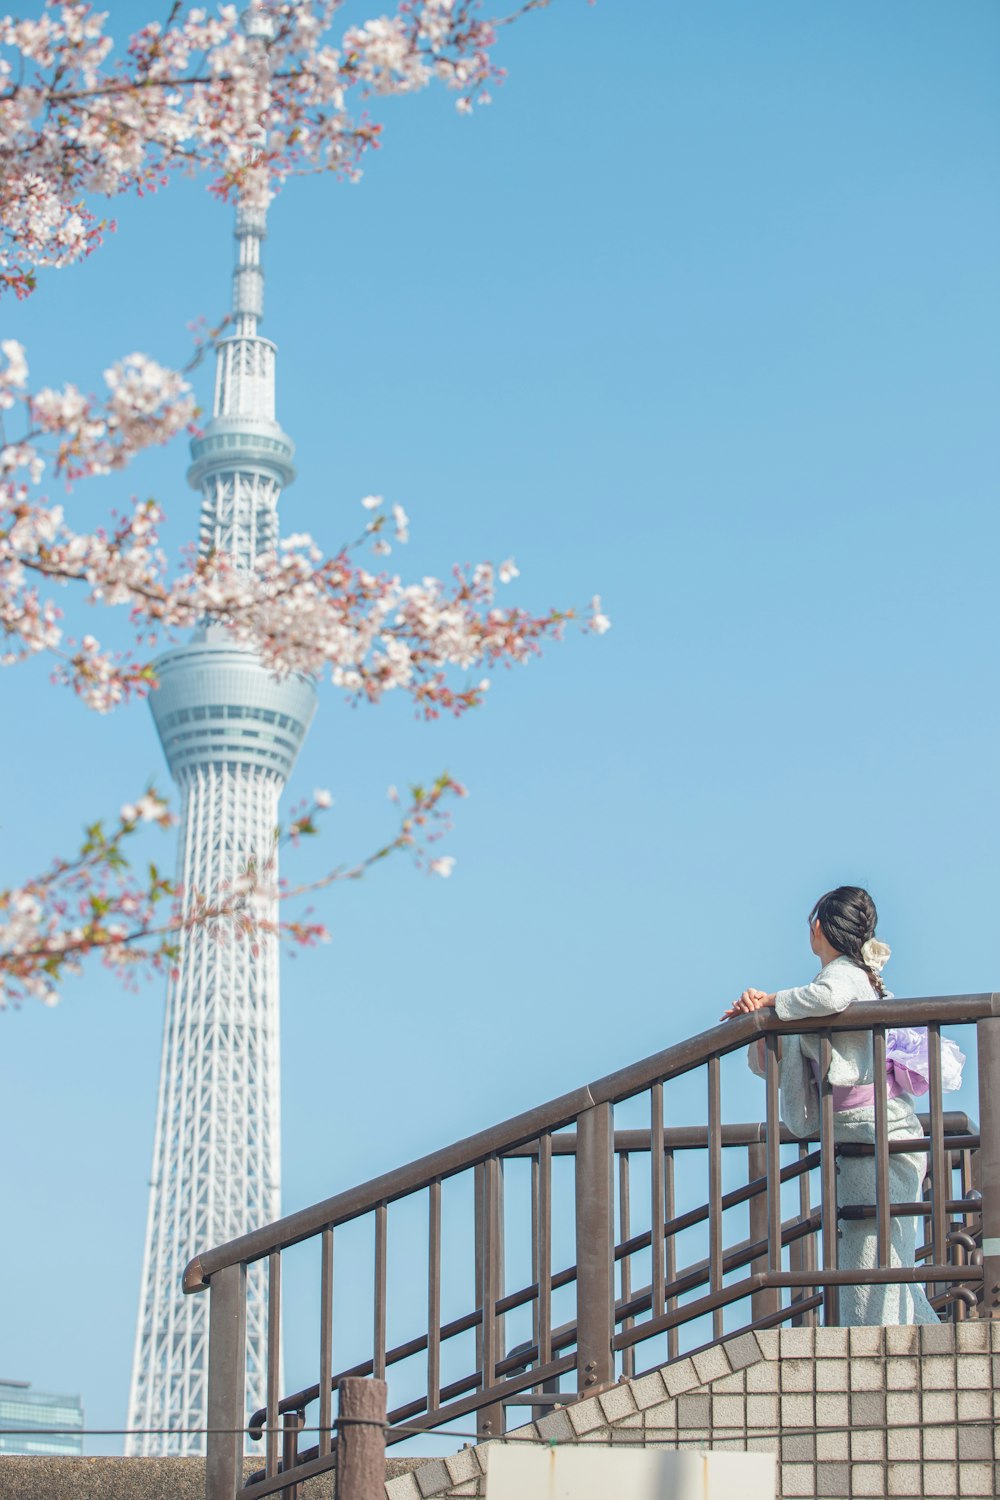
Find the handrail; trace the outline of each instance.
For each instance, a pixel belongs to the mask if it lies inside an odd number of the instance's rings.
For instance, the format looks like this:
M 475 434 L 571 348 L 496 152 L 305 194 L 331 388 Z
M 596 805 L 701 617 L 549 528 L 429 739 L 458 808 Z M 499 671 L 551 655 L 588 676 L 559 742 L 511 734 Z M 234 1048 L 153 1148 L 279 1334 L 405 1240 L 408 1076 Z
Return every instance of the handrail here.
M 978 1136 L 965 1134 L 971 1124 L 965 1112 L 944 1111 L 942 1119 L 948 1150 L 955 1150 L 958 1142 L 978 1142 Z M 757 1258 L 766 1248 L 766 1240 L 748 1240 L 728 1247 L 724 1264 L 727 1274 Z M 680 1270 L 664 1293 L 681 1294 L 708 1280 L 708 1263 L 705 1259 Z M 680 1149 L 704 1149 L 706 1132 L 703 1127 L 681 1127 L 663 1132 L 667 1149 L 679 1149 L 670 1137 L 681 1137 Z M 494 1308 L 499 1317 L 529 1303 L 538 1293 L 537 1281 L 501 1297 Z M 300 1410 L 317 1399 L 320 1389 L 315 1383 L 280 1398 L 277 1415 Z M 630 1302 L 616 1302 L 616 1324 L 650 1307 L 650 1287 L 632 1289 Z M 385 1351 L 387 1367 L 427 1350 L 428 1334 L 423 1334 Z M 649 1150 L 650 1132 L 628 1130 L 615 1133 L 615 1151 Z M 727 1209 L 767 1191 L 765 1177 L 723 1195 L 721 1207 Z M 482 1309 L 454 1319 L 440 1328 L 441 1340 L 475 1329 L 482 1321 Z M 818 1211 L 805 1220 L 790 1220 L 781 1225 L 784 1244 L 821 1226 Z M 675 1233 L 706 1219 L 710 1210 L 707 1203 L 688 1211 L 664 1226 L 665 1232 Z M 723 1128 L 729 1131 L 728 1146 L 755 1144 L 762 1125 L 740 1124 Z M 648 1230 L 615 1245 L 616 1262 L 649 1247 L 652 1236 Z M 816 1152 L 781 1168 L 780 1179 L 783 1184 L 812 1169 L 819 1163 Z M 496 1367 L 500 1374 L 506 1367 L 519 1368 L 517 1361 L 537 1359 L 537 1345 L 519 1345 Z M 575 1321 L 551 1331 L 554 1352 L 575 1341 Z M 344 1377 L 372 1375 L 373 1362 L 369 1358 L 332 1376 L 333 1385 Z M 893 1151 L 927 1150 L 932 1141 L 926 1136 L 892 1142 Z M 552 1290 L 572 1284 L 578 1272 L 575 1264 L 551 1275 Z M 576 1149 L 575 1135 L 553 1136 L 553 1154 L 569 1154 Z M 249 1418 L 247 1430 L 257 1440 L 267 1416 L 267 1406 L 257 1409 Z M 837 1155 L 873 1152 L 875 1147 L 856 1143 L 837 1143 Z M 889 1212 L 919 1214 L 931 1212 L 927 1204 L 892 1204 Z M 966 1212 L 978 1206 L 973 1202 L 948 1200 L 948 1212 Z M 781 1136 L 786 1144 L 802 1144 L 804 1140 L 783 1127 Z M 463 1393 L 475 1384 L 475 1375 L 459 1383 Z M 961 1275 L 976 1278 L 977 1272 L 964 1266 Z M 857 1217 L 853 1210 L 843 1209 L 841 1218 Z M 917 1118 L 923 1126 L 929 1117 L 918 1114 Z M 969 1249 L 976 1249 L 974 1240 L 967 1236 Z
M 195 1256 L 184 1271 L 183 1290 L 189 1294 L 206 1289 L 212 1276 L 229 1267 L 252 1263 L 390 1202 L 565 1126 L 594 1105 L 616 1104 L 652 1086 L 739 1049 L 768 1034 L 826 1034 L 884 1026 L 958 1025 L 1000 1017 L 1000 992 L 859 1003 L 835 1015 L 826 1015 L 814 1021 L 781 1022 L 769 1011 L 759 1010 L 723 1023 L 569 1093 L 364 1183 Z
M 663 1149 L 673 1151 L 702 1150 L 707 1149 L 709 1133 L 707 1126 L 681 1126 L 663 1128 Z M 725 1124 L 719 1129 L 723 1147 L 749 1146 L 767 1143 L 767 1123 L 762 1122 Z M 652 1131 L 627 1128 L 614 1131 L 614 1148 L 616 1152 L 649 1152 Z M 943 1131 L 949 1136 L 975 1135 L 969 1116 L 962 1111 L 942 1111 Z M 574 1155 L 577 1148 L 576 1131 L 566 1131 L 551 1135 L 552 1156 Z M 806 1136 L 799 1136 L 782 1124 L 779 1136 L 782 1145 L 798 1145 L 819 1140 L 819 1129 Z M 537 1155 L 537 1144 L 533 1141 L 502 1152 L 504 1159 L 528 1158 Z M 911 1142 L 891 1142 L 890 1151 L 915 1149 Z M 916 1117 L 927 1132 L 929 1116 L 916 1111 Z M 858 1146 L 860 1150 L 871 1152 L 875 1147 Z

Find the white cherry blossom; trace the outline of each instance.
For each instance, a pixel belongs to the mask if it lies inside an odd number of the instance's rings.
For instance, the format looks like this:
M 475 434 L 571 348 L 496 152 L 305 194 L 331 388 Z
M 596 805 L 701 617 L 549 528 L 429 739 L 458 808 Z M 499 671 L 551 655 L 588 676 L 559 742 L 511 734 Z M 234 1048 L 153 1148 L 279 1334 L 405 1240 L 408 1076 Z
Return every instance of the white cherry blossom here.
M 169 562 L 159 543 L 162 510 L 154 500 L 136 501 L 102 528 L 80 529 L 74 503 L 45 492 L 46 475 L 66 484 L 119 472 L 141 451 L 190 429 L 198 410 L 187 376 L 138 351 L 109 366 L 101 398 L 68 381 L 31 392 L 24 346 L 9 338 L 0 347 L 0 667 L 45 654 L 86 706 L 103 713 L 156 688 L 153 660 L 165 644 L 210 617 L 279 673 L 325 674 L 353 699 L 376 703 L 388 692 L 403 691 L 426 719 L 481 705 L 494 668 L 530 660 L 571 623 L 600 634 L 610 625 L 595 597 L 587 620 L 568 609 L 539 614 L 497 606 L 493 588 L 520 575 L 511 558 L 409 583 L 395 573 L 372 573 L 355 554 L 362 544 L 378 559 L 390 556 L 389 523 L 400 544 L 409 541 L 409 516 L 373 493 L 360 502 L 369 515 L 361 542 L 330 555 L 307 533 L 290 535 L 247 570 L 222 552 Z M 39 267 L 59 268 L 94 253 L 114 226 L 102 207 L 121 194 L 159 189 L 177 172 L 205 175 L 218 198 L 264 208 L 291 174 L 322 171 L 356 179 L 365 154 L 381 142 L 382 126 L 366 114 L 366 97 L 414 92 L 437 82 L 456 92 L 461 110 L 489 101 L 488 85 L 503 77 L 492 57 L 499 25 L 482 18 L 477 0 L 400 0 L 395 14 L 362 20 L 335 36 L 342 0 L 253 0 L 246 27 L 235 4 L 185 10 L 180 3 L 115 47 L 103 14 L 76 0 L 49 0 L 40 17 L 0 17 L 0 290 L 24 297 L 36 289 Z M 31 997 L 54 1004 L 61 981 L 93 953 L 130 984 L 143 968 L 170 969 L 181 926 L 201 922 L 221 940 L 258 942 L 272 899 L 304 893 L 274 886 L 273 859 L 247 870 L 228 892 L 181 892 L 151 868 L 143 880 L 132 874 L 122 846 L 143 823 L 171 824 L 172 815 L 154 789 L 123 804 L 113 829 L 93 824 L 78 855 L 0 895 L 0 1005 Z M 396 836 L 357 865 L 334 868 L 311 888 L 357 877 L 391 853 L 408 849 L 422 864 L 425 848 L 448 828 L 446 800 L 467 795 L 462 784 L 442 775 L 429 788 L 413 787 Z M 98 622 L 78 640 L 68 635 L 58 598 L 74 588 L 82 601 L 125 612 L 135 642 L 129 651 L 111 649 Z M 315 830 L 315 817 L 334 800 L 321 788 L 288 826 L 292 842 Z M 274 929 L 298 944 L 325 940 L 323 924 L 284 917 Z M 456 861 L 440 854 L 426 868 L 447 879 Z M 522 0 L 508 19 L 545 8 L 550 0 Z

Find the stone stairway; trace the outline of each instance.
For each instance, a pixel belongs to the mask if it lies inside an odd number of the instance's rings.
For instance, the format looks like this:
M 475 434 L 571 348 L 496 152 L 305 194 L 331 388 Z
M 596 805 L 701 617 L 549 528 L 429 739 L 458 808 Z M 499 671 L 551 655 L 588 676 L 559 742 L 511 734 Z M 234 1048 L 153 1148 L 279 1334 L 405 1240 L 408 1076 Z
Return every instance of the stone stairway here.
M 386 1500 L 449 1500 L 484 1496 L 490 1453 L 498 1441 L 535 1441 L 664 1447 L 689 1446 L 772 1452 L 777 1456 L 780 1499 L 849 1500 L 859 1496 L 919 1500 L 929 1497 L 996 1496 L 1000 1488 L 1000 1322 L 976 1321 L 927 1327 L 797 1328 L 747 1333 L 565 1407 L 493 1441 L 466 1448 L 450 1457 L 428 1461 L 386 1483 Z

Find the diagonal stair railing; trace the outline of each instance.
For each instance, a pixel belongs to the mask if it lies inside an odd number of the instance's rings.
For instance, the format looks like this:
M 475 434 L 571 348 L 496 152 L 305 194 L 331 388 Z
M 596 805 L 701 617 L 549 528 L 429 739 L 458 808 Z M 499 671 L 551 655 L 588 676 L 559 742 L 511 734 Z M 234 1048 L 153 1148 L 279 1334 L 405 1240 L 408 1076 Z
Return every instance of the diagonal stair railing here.
M 336 1390 L 345 1376 L 369 1375 L 390 1381 L 389 1444 L 474 1415 L 480 1437 L 502 1434 L 506 1408 L 571 1402 L 636 1372 L 637 1352 L 648 1369 L 751 1328 L 839 1322 L 839 1288 L 856 1283 L 923 1283 L 942 1317 L 1000 1317 L 1000 994 L 868 1002 L 817 1022 L 779 1023 L 763 1010 L 728 1022 L 494 1127 L 197 1256 L 185 1270 L 184 1292 L 210 1291 L 207 1500 L 244 1500 L 282 1492 L 335 1466 Z M 836 1141 L 833 1090 L 823 1081 L 818 1134 L 802 1141 L 781 1125 L 779 1115 L 779 1034 L 818 1035 L 822 1076 L 835 1035 L 847 1031 L 873 1034 L 875 1144 Z M 280 1390 L 283 1257 L 306 1241 L 318 1248 L 318 1361 L 315 1383 L 282 1397 Z M 334 1239 L 367 1221 L 371 1231 L 371 1295 L 365 1356 L 339 1369 L 334 1302 Z M 887 1134 L 886 1029 L 900 1026 L 927 1027 L 930 1077 L 921 1137 L 900 1142 Z M 942 1107 L 941 1027 L 976 1026 L 980 1125 Z M 722 1062 L 763 1038 L 765 1120 L 754 1125 L 723 1123 Z M 269 1335 L 266 1391 L 245 1392 L 246 1267 L 263 1260 L 267 1267 Z M 873 1219 L 878 1264 L 862 1272 L 837 1267 L 838 1223 L 860 1217 Z M 837 1160 L 859 1154 L 873 1157 L 873 1203 L 837 1208 Z M 903 1204 L 890 1198 L 890 1155 L 897 1151 L 926 1153 L 928 1170 L 921 1200 Z M 892 1263 L 891 1224 L 894 1216 L 915 1217 L 925 1230 L 912 1267 Z M 243 1434 L 248 1395 L 263 1402 L 246 1427 L 252 1440 L 264 1440 L 264 1469 L 244 1483 Z M 403 1273 L 390 1275 L 389 1210 L 405 1215 Z M 351 1334 L 369 1281 L 352 1270 L 348 1284 Z M 386 1330 L 401 1314 L 419 1320 L 414 1336 L 390 1345 Z M 649 1127 L 615 1129 L 615 1108 L 641 1109 Z M 675 1117 L 692 1118 L 691 1089 L 703 1090 L 705 1124 L 674 1124 Z M 529 1180 L 519 1213 L 507 1182 L 526 1168 Z M 473 1269 L 465 1309 L 441 1321 L 466 1291 L 456 1258 Z M 511 1347 L 509 1328 L 530 1321 L 529 1336 Z M 507 1268 L 520 1257 L 526 1272 L 512 1289 Z M 665 1109 L 665 1091 L 681 1091 L 682 1105 Z M 317 1442 L 301 1448 L 307 1414 Z M 413 1217 L 422 1225 L 422 1252 L 413 1240 Z M 414 1282 L 423 1287 L 414 1313 Z M 454 1235 L 443 1229 L 458 1214 Z

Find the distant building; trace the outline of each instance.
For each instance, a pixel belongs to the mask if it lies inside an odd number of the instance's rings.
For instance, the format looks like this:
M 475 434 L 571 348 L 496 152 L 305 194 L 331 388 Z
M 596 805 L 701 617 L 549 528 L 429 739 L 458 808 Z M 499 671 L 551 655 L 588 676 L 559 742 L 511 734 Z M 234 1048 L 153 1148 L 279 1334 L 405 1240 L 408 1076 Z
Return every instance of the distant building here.
M 0 1380 L 0 1454 L 72 1456 L 82 1456 L 84 1414 L 79 1397 L 32 1390 L 28 1382 Z M 53 1428 L 77 1430 L 63 1435 L 52 1435 L 44 1430 Z M 34 1436 L 26 1429 L 37 1429 L 38 1435 Z

